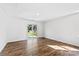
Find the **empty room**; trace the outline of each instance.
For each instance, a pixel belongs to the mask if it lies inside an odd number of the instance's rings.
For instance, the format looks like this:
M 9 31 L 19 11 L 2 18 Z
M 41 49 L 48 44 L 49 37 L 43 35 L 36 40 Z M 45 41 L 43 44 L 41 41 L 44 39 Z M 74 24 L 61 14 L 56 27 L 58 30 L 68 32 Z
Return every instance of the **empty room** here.
M 79 56 L 79 3 L 0 3 L 0 56 Z

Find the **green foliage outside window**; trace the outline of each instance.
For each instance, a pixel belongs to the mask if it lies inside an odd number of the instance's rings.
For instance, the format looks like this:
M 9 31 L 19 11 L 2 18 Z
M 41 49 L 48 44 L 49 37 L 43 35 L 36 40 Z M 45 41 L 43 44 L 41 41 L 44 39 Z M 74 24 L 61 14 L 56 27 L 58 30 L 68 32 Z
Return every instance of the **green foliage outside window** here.
M 35 37 L 37 36 L 37 25 L 28 25 L 28 36 Z

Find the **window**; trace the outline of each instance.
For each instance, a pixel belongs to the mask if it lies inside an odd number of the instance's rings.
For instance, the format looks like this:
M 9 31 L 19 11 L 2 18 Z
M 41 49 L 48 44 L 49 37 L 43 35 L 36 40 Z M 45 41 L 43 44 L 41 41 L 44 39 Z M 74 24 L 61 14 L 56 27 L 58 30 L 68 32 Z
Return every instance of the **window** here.
M 37 35 L 37 25 L 31 24 L 29 25 L 28 25 L 27 29 L 28 27 L 28 36 L 32 37 L 36 37 Z

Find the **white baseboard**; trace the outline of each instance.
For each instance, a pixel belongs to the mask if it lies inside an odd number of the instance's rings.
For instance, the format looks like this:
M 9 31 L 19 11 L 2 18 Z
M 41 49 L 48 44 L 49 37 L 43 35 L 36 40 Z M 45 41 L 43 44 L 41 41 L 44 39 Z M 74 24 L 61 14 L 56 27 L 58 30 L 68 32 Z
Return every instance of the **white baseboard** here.
M 56 37 L 45 37 L 49 39 L 58 41 L 69 44 L 76 46 L 78 46 L 79 48 L 79 44 L 78 41 L 79 43 L 78 38 L 75 37 L 67 39 L 64 37 L 62 39 L 58 37 L 54 36 Z
M 8 42 L 4 42 L 0 48 L 0 52 L 3 50 L 7 43 Z

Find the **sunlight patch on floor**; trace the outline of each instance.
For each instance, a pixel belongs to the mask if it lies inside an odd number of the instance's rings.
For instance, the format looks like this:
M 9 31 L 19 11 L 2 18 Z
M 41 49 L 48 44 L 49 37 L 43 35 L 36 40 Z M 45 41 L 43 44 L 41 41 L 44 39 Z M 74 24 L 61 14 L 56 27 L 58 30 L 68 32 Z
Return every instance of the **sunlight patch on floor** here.
M 79 51 L 78 49 L 71 47 L 67 46 L 63 46 L 51 45 L 47 45 L 47 46 L 57 50 L 61 50 L 72 51 Z
M 79 51 L 78 49 L 72 47 L 66 46 L 60 46 L 70 51 Z
M 59 46 L 55 45 L 47 45 L 47 46 L 57 50 L 67 50 Z

